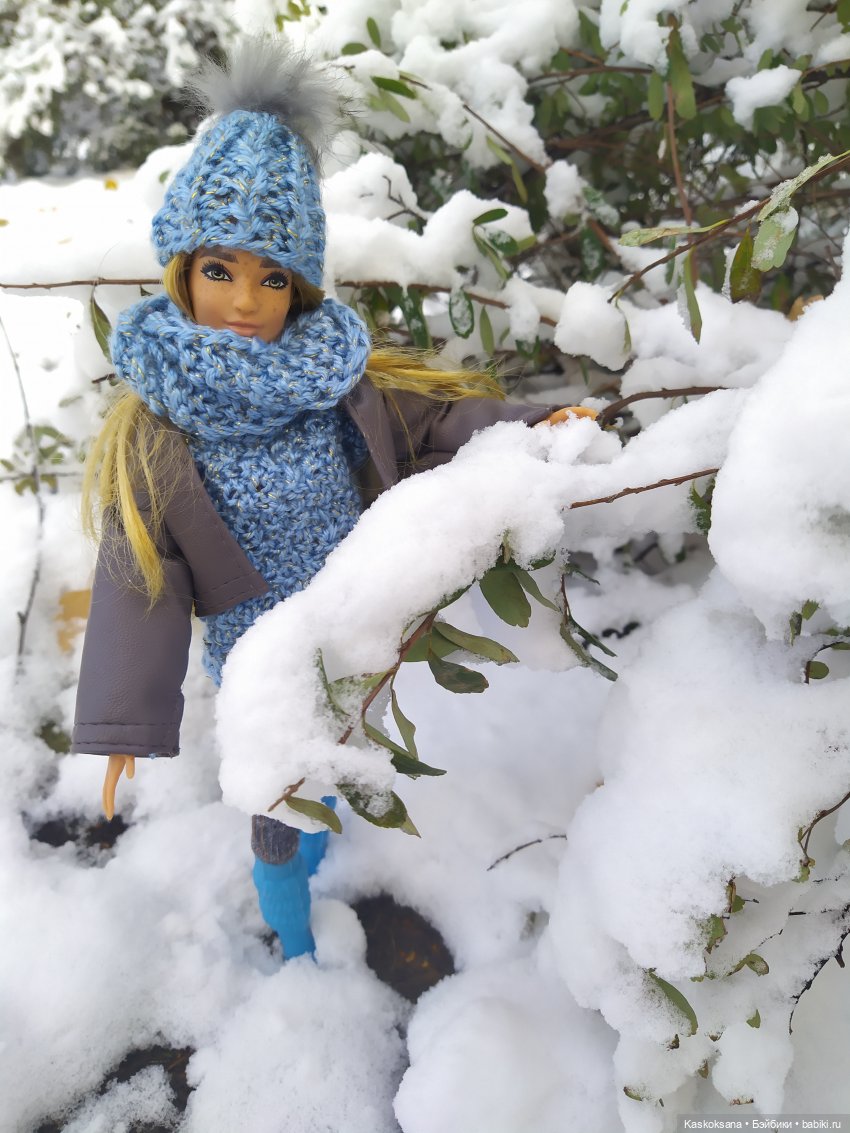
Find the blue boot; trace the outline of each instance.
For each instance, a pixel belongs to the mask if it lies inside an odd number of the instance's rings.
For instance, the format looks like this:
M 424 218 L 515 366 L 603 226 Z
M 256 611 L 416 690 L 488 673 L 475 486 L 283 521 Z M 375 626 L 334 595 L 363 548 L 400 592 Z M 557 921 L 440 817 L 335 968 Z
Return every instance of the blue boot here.
M 301 832 L 299 842 L 299 852 L 305 863 L 309 877 L 314 875 L 325 855 L 330 831 L 325 830 L 312 834 Z M 336 796 L 322 796 L 322 802 L 326 805 L 335 810 L 336 806 Z
M 253 878 L 258 894 L 260 910 L 266 922 L 280 938 L 284 959 L 314 952 L 315 946 L 310 926 L 310 894 L 307 868 L 298 848 L 298 831 L 267 816 L 254 816 L 252 822 L 252 845 L 255 855 Z

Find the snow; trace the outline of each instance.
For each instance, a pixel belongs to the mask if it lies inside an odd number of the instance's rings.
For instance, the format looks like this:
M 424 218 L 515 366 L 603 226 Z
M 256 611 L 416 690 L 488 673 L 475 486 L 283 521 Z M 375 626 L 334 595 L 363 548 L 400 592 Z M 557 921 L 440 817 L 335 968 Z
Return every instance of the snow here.
M 623 373 L 622 393 L 723 386 L 715 392 L 634 403 L 642 431 L 627 443 L 587 420 L 533 430 L 505 424 L 475 437 L 450 465 L 416 477 L 378 500 L 308 589 L 261 619 L 232 654 L 218 698 L 192 652 L 180 759 L 141 764 L 118 798 L 129 827 L 112 850 L 47 845 L 30 834 L 60 816 L 97 820 L 103 761 L 57 754 L 33 730 L 71 725 L 80 640 L 65 654 L 56 639 L 60 595 L 87 587 L 94 553 L 79 536 L 79 448 L 97 427 L 107 366 L 90 327 L 90 287 L 0 294 L 0 317 L 18 365 L 30 421 L 52 424 L 72 441 L 40 527 L 35 497 L 0 484 L 0 512 L 7 535 L 0 627 L 0 1089 L 3 1133 L 56 1121 L 73 1133 L 105 1133 L 145 1121 L 194 1130 L 384 1133 L 522 1132 L 671 1133 L 678 1112 L 715 1112 L 751 1096 L 757 1111 L 847 1111 L 848 983 L 834 962 L 850 900 L 846 808 L 814 828 L 807 876 L 798 832 L 847 792 L 850 724 L 842 653 L 822 651 L 830 676 L 806 681 L 804 671 L 834 625 L 848 625 L 847 279 L 797 322 L 698 288 L 704 334 L 696 344 L 659 283 L 617 308 L 608 301 L 622 276 L 557 291 L 515 274 L 504 288 L 472 239 L 474 218 L 503 203 L 462 191 L 430 216 L 421 211 L 403 167 L 378 145 L 328 172 L 329 286 L 371 277 L 450 290 L 469 283 L 508 306 L 493 322 L 519 339 L 553 331 L 557 347 Z M 397 776 L 381 748 L 340 744 L 313 661 L 320 648 L 331 678 L 386 668 L 416 617 L 493 563 L 505 535 L 523 563 L 549 550 L 596 574 L 598 586 L 570 574 L 565 585 L 574 617 L 615 650 L 616 685 L 580 665 L 559 635 L 557 615 L 536 604 L 529 630 L 505 626 L 474 589 L 443 614 L 451 623 L 506 643 L 520 664 L 482 667 L 491 687 L 479 696 L 455 696 L 435 685 L 425 664 L 403 665 L 396 688 L 424 759 L 448 774 L 411 781 Z M 457 92 L 533 158 L 543 151 L 523 102 L 527 71 L 575 35 L 574 5 L 537 0 L 518 21 L 506 0 L 327 0 L 327 15 L 293 23 L 292 34 L 360 41 L 368 15 L 427 84 L 408 130 L 431 127 L 469 141 L 472 162 L 495 161 Z M 157 275 L 146 232 L 166 177 L 185 159 L 186 147 L 168 147 L 112 178 L 0 186 L 2 283 L 60 280 Z M 340 804 L 343 827 L 313 883 L 317 957 L 284 964 L 266 944 L 252 886 L 247 817 L 303 775 L 316 797 L 342 779 L 402 795 L 422 837 L 375 829 Z M 365 964 L 365 936 L 350 905 L 382 892 L 417 909 L 443 934 L 458 970 L 411 1007 L 380 983 Z M 731 0 L 601 2 L 602 39 L 621 43 L 625 58 L 664 67 L 667 30 L 656 17 L 675 12 L 694 68 L 696 36 L 731 10 Z M 115 1076 L 127 1053 L 156 1043 L 189 1048 L 190 1105 L 182 1115 L 162 1068 Z M 3 335 L 0 455 L 27 471 L 23 400 Z M 804 0 L 747 6 L 762 51 L 794 40 L 803 26 Z M 655 484 L 718 467 L 709 543 L 697 535 L 689 482 Z M 781 67 L 729 82 L 737 113 L 785 96 L 762 86 L 792 79 Z M 547 169 L 549 208 L 566 213 L 580 205 L 578 171 L 562 160 Z M 111 319 L 138 289 L 100 285 L 95 297 Z M 531 233 L 524 209 L 484 225 L 522 239 Z M 691 1025 L 649 972 L 685 995 L 699 1023 Z M 789 619 L 806 601 L 819 605 L 790 644 Z M 39 569 L 19 667 L 19 619 Z M 169 32 L 169 68 L 180 70 L 183 33 Z M 623 266 L 634 271 L 657 253 L 623 249 Z M 728 935 L 706 953 L 709 925 L 718 916 Z M 553 566 L 536 575 L 547 597 L 558 593 Z M 796 997 L 825 960 L 821 973 L 787 1024 Z M 731 969 L 755 952 L 770 970 Z M 728 912 L 732 878 L 745 908 Z M 244 1 L 259 23 L 270 6 Z M 376 56 L 352 56 L 367 76 Z M 421 235 L 406 225 L 420 211 Z
M 761 71 L 749 76 L 739 76 L 730 79 L 726 85 L 726 91 L 731 101 L 733 117 L 741 126 L 748 128 L 752 126 L 754 113 L 759 108 L 775 105 L 785 99 L 800 81 L 800 70 L 781 64 L 773 68 Z

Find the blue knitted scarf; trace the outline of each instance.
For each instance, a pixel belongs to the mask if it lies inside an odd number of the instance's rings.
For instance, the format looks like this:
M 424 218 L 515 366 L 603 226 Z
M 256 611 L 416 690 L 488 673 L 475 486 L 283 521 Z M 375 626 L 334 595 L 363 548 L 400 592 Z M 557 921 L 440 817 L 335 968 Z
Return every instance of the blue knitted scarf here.
M 232 644 L 263 611 L 307 584 L 339 541 L 352 529 L 361 509 L 352 471 L 365 455 L 364 441 L 338 403 L 360 381 L 370 349 L 368 331 L 351 309 L 332 300 L 288 322 L 280 338 L 271 343 L 193 324 L 165 295 L 143 300 L 120 315 L 113 340 L 115 370 L 158 416 L 164 416 L 186 433 L 191 451 L 218 513 L 271 588 L 271 593 L 205 619 L 206 667 L 216 681 Z

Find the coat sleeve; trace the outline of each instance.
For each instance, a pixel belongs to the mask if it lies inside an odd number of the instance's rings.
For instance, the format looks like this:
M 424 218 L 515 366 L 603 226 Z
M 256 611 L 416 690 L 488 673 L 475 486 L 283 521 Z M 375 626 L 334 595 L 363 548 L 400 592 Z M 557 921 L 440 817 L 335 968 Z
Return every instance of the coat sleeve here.
M 172 756 L 179 752 L 179 730 L 183 709 L 182 683 L 186 672 L 191 635 L 192 577 L 186 561 L 167 547 L 163 560 L 165 583 L 163 594 L 152 607 L 141 587 L 126 538 L 115 522 L 106 522 L 97 563 L 82 658 L 71 751 L 99 754 L 157 755 Z
M 530 425 L 535 425 L 550 415 L 556 407 L 519 405 L 491 398 L 468 398 L 446 403 L 437 402 L 417 394 L 395 393 L 392 398 L 394 404 L 389 410 L 396 450 L 396 458 L 406 474 L 448 462 L 475 432 L 501 421 L 523 421 Z
M 152 607 L 143 589 L 124 530 L 115 518 L 105 517 L 81 664 L 72 750 L 98 754 L 177 755 L 183 706 L 181 687 L 187 670 L 192 611 L 201 616 L 213 615 L 269 590 L 267 584 L 223 523 L 202 483 L 181 433 L 166 426 L 164 471 L 158 490 L 163 503 L 162 531 L 154 535 L 164 570 L 164 592 Z M 150 524 L 150 500 L 140 489 L 135 495 L 141 516 Z

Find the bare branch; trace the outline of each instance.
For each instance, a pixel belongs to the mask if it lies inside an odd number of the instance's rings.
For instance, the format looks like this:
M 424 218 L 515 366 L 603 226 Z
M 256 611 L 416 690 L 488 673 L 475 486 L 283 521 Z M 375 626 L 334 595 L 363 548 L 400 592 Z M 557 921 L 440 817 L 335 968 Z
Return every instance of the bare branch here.
M 16 673 L 20 675 L 25 650 L 27 629 L 41 575 L 43 534 L 45 517 L 45 507 L 42 492 L 42 484 L 39 463 L 38 444 L 29 410 L 28 402 L 18 360 L 8 335 L 4 321 L 0 317 L 0 327 L 14 368 L 24 416 L 24 425 L 32 456 L 32 468 L 30 474 L 33 483 L 37 509 L 36 552 L 31 580 L 24 610 L 17 613 L 19 624 L 19 633 L 16 658 Z
M 666 486 L 676 485 L 707 476 L 714 475 L 719 472 L 719 468 L 708 468 L 698 471 L 692 472 L 676 477 L 661 480 L 651 484 L 634 487 L 628 487 L 610 496 L 574 502 L 568 506 L 568 510 L 604 503 L 610 503 L 629 495 L 642 493 Z
M 539 838 L 530 841 L 515 847 L 498 858 L 487 867 L 487 871 L 491 871 L 498 865 L 512 857 L 515 854 L 529 847 L 551 840 L 558 839 L 567 840 L 567 834 L 552 834 Z
M 676 389 L 662 389 L 655 391 L 647 391 L 633 394 L 611 403 L 600 412 L 597 418 L 597 423 L 601 426 L 607 425 L 619 415 L 620 411 L 630 404 L 642 400 L 660 398 L 670 398 L 696 396 L 730 388 L 719 386 L 708 386 L 704 387 L 691 387 Z

